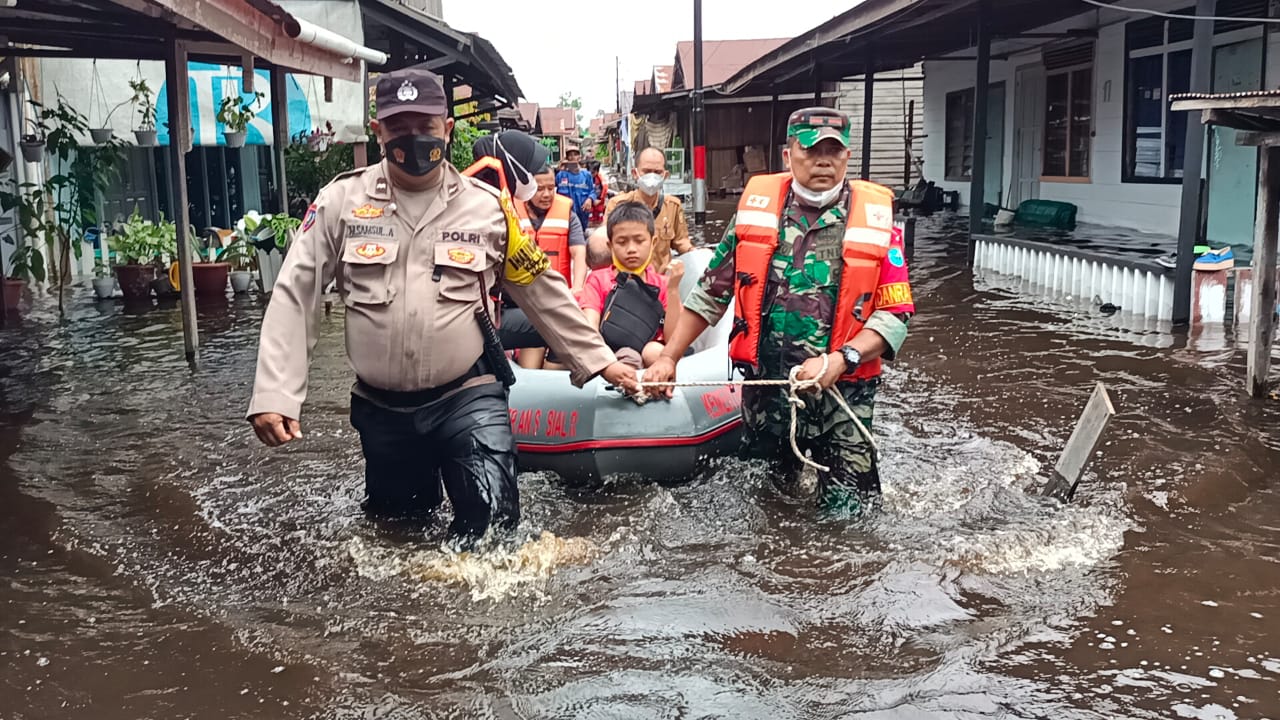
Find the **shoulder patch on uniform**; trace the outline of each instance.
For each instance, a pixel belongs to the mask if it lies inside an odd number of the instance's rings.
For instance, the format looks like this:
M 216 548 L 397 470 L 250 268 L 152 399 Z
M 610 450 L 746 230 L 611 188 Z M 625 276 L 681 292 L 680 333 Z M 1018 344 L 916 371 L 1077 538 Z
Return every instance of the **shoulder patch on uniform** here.
M 315 203 L 312 203 L 309 207 L 306 212 L 301 226 L 302 232 L 308 231 L 315 223 L 317 212 L 317 208 Z
M 488 183 L 471 176 L 462 176 L 470 185 L 485 190 L 496 198 L 500 197 L 501 193 L 499 189 L 495 188 Z
M 897 247 L 890 247 L 887 253 L 887 258 L 891 265 L 898 267 L 904 266 L 905 260 L 902 250 Z

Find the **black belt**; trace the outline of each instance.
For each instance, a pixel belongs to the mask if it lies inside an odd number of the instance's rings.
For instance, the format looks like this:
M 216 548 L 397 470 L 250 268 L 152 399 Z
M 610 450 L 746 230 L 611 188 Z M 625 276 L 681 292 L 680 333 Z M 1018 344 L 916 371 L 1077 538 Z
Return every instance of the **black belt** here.
M 358 378 L 356 383 L 359 393 L 384 406 L 398 408 L 413 408 L 428 405 L 440 399 L 445 395 L 460 388 L 469 380 L 492 373 L 482 357 L 461 376 L 443 385 L 423 390 L 411 391 L 396 391 L 377 388 Z

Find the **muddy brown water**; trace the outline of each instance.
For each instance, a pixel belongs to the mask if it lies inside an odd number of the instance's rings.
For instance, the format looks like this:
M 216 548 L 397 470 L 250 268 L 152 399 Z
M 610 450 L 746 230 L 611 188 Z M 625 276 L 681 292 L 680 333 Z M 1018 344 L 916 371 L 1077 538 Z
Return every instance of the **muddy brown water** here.
M 63 325 L 43 299 L 18 327 L 0 332 L 0 718 L 1070 718 L 1280 718 L 1280 403 L 1244 400 L 1242 354 L 1230 344 L 1208 353 L 1176 336 L 1144 337 L 1103 316 L 978 289 L 963 264 L 962 219 L 923 220 L 912 260 L 918 314 L 901 361 L 888 373 L 877 420 L 887 488 L 882 511 L 855 523 L 819 517 L 807 504 L 780 498 L 757 468 L 729 459 L 686 486 L 619 483 L 594 491 L 571 490 L 552 476 L 522 475 L 525 550 L 460 561 L 438 550 L 443 526 L 423 536 L 388 535 L 359 515 L 361 460 L 346 414 L 350 375 L 342 354 L 341 315 L 323 321 L 302 443 L 286 450 L 259 448 L 241 417 L 250 388 L 261 305 L 249 298 L 201 309 L 204 366 L 193 374 L 182 359 L 177 307 L 135 311 L 78 294 Z M 1075 504 L 1061 509 L 1022 492 L 1053 462 L 1095 380 L 1107 381 L 1120 412 Z

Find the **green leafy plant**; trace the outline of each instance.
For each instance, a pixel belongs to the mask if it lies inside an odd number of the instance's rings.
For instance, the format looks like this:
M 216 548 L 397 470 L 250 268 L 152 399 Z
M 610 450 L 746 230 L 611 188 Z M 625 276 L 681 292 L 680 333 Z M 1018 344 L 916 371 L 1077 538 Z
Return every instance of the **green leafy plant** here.
M 260 214 L 255 211 L 250 211 L 236 225 L 237 235 L 254 248 L 268 250 L 273 246 L 283 250 L 287 244 L 291 232 L 300 226 L 301 221 L 286 214 Z
M 115 138 L 99 146 L 80 146 L 80 139 L 88 134 L 88 119 L 59 95 L 55 106 L 31 102 L 34 113 L 32 127 L 45 141 L 50 170 L 42 184 L 9 184 L 0 189 L 0 213 L 17 209 L 18 224 L 29 245 L 32 239 L 43 238 L 49 246 L 57 249 L 57 260 L 49 259 L 48 268 L 51 276 L 57 277 L 60 314 L 64 310 L 62 288 L 69 279 L 68 273 L 72 256 L 78 259 L 82 256 L 86 231 L 97 224 L 97 198 L 106 192 L 118 174 L 121 164 L 123 141 Z
M 111 273 L 110 265 L 102 259 L 100 258 L 95 260 L 94 271 L 94 276 L 98 278 L 103 278 L 110 277 Z
M 162 220 L 156 223 L 142 217 L 136 205 L 134 211 L 127 220 L 117 225 L 111 244 L 116 250 L 118 264 L 127 265 L 141 265 L 155 262 L 162 265 L 165 258 L 173 257 L 177 255 L 176 227 L 173 223 Z
M 138 106 L 139 125 L 137 129 L 145 131 L 155 130 L 157 111 L 154 102 L 154 94 L 145 79 L 140 78 L 135 80 L 130 80 L 129 85 L 134 94 L 130 102 Z
M 230 96 L 223 99 L 219 108 L 216 119 L 225 125 L 227 132 L 243 132 L 249 123 L 256 115 L 256 107 L 264 96 L 263 93 L 255 91 L 252 95 L 252 100 L 245 100 L 243 96 L 237 95 Z
M 285 148 L 285 160 L 289 209 L 289 213 L 298 217 L 302 216 L 314 198 L 318 196 L 321 189 L 340 173 L 354 169 L 354 146 L 349 144 L 335 144 L 322 151 L 315 150 L 307 144 L 308 133 L 299 133 L 293 137 L 294 143 Z
M 246 238 L 237 233 L 232 236 L 231 242 L 220 250 L 217 256 L 217 261 L 230 263 L 234 270 L 252 270 L 256 262 L 256 250 Z
M 476 141 L 487 133 L 476 127 L 469 121 L 464 119 L 456 122 L 451 139 L 451 163 L 458 168 L 467 168 L 474 160 L 473 147 Z
M 13 252 L 10 257 L 11 267 L 9 275 L 10 279 L 43 282 L 46 277 L 44 258 L 42 253 L 31 245 L 23 245 Z

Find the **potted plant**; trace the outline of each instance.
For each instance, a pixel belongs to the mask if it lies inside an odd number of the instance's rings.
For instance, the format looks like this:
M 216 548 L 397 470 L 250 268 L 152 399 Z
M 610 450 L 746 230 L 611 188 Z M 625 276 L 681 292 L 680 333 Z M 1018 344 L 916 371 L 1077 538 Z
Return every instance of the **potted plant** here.
M 225 125 L 224 134 L 226 146 L 236 148 L 243 147 L 245 143 L 247 125 L 256 115 L 256 107 L 263 97 L 263 93 L 255 91 L 252 95 L 252 100 L 247 101 L 240 95 L 235 95 L 224 98 L 221 103 L 216 119 Z
M 112 275 L 110 267 L 102 259 L 98 259 L 95 263 L 92 284 L 97 299 L 101 300 L 110 299 L 114 294 L 116 283 L 116 278 Z
M 139 106 L 138 113 L 139 117 L 138 126 L 135 130 L 135 136 L 138 146 L 153 146 L 157 145 L 156 116 L 156 108 L 153 98 L 153 93 L 145 79 L 139 78 L 128 82 L 134 94 L 130 101 Z
M 20 141 L 21 153 L 25 162 L 33 163 L 42 162 L 44 154 L 45 144 L 45 139 L 41 136 L 33 133 L 22 135 Z
M 198 249 L 193 245 L 193 284 L 196 297 L 225 297 L 225 292 L 232 263 L 220 257 L 222 249 L 222 233 L 216 230 L 211 230 L 202 247 Z M 196 236 L 195 228 L 190 227 L 190 236 L 193 240 Z
M 233 293 L 242 294 L 247 292 L 252 281 L 252 273 L 255 257 L 254 247 L 237 231 L 232 237 L 232 241 L 218 253 L 217 260 L 230 263 L 231 267 L 230 277 Z
M 165 230 L 159 225 L 143 218 L 136 206 L 130 217 L 118 226 L 112 245 L 116 249 L 117 261 L 114 271 L 125 301 L 137 301 L 149 298 L 156 278 L 156 261 L 170 250 Z
M 256 250 L 256 257 L 259 274 L 260 290 L 265 293 L 271 292 L 283 264 L 283 259 L 293 234 L 302 222 L 284 213 L 261 215 L 251 210 L 237 225 L 238 233 L 244 234 L 248 243 Z
M 99 108 L 99 115 L 104 112 L 106 113 L 100 125 L 89 129 L 89 133 L 94 144 L 101 145 L 108 143 L 113 137 L 113 131 L 109 124 L 110 118 L 117 106 L 110 111 L 105 110 L 107 104 L 95 58 L 93 64 L 92 83 L 90 91 L 90 103 L 89 116 L 93 117 L 95 105 Z
M 3 289 L 5 306 L 10 312 L 15 312 L 21 299 L 23 290 L 31 280 L 43 282 L 46 278 L 43 254 L 31 245 L 23 245 L 13 252 L 10 259 L 11 267 L 9 276 L 4 280 Z

